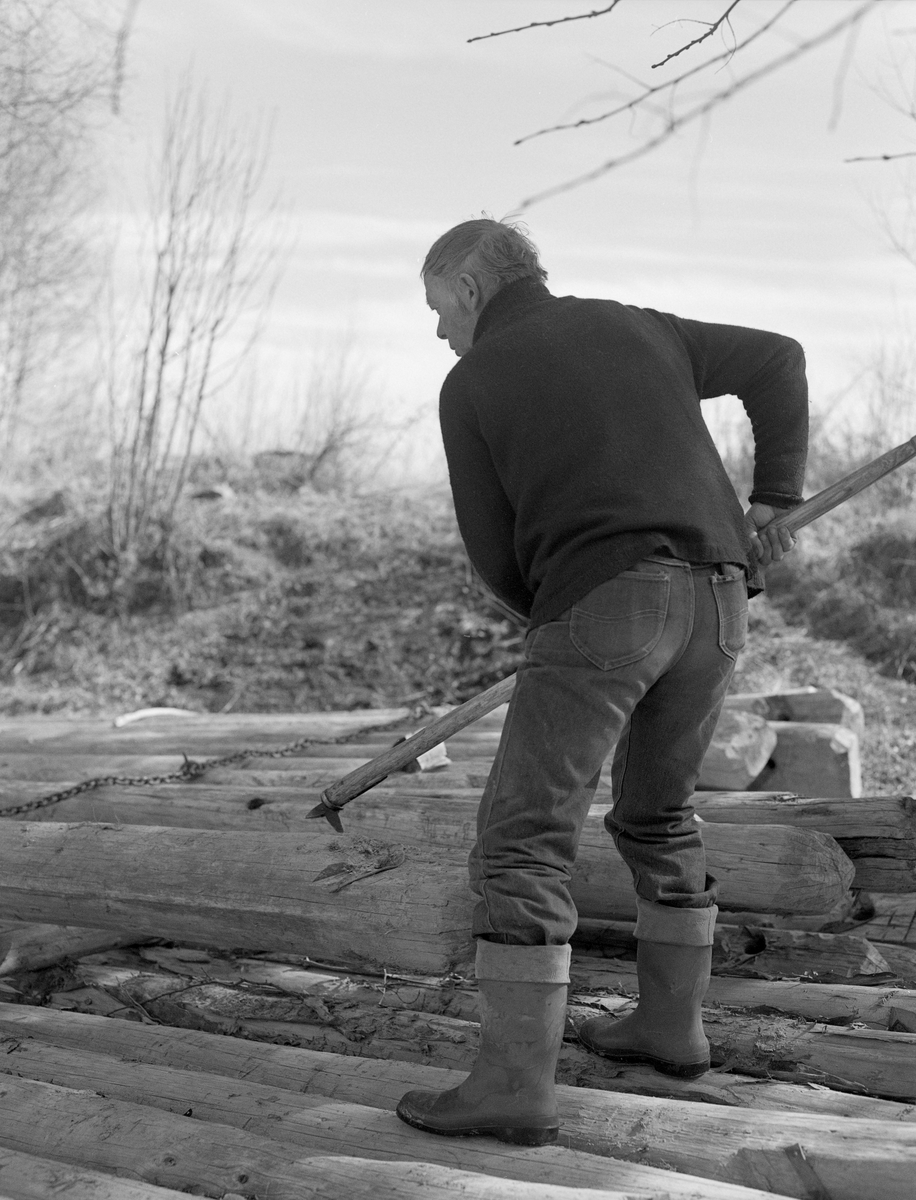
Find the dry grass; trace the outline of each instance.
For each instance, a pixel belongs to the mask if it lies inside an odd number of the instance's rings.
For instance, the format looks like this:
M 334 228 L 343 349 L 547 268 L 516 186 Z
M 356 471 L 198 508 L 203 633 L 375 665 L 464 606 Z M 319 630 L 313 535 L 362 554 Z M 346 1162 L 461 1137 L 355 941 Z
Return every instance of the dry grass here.
M 7 623 L 0 628 L 0 713 L 55 712 L 109 715 L 157 704 L 211 711 L 286 711 L 385 706 L 424 699 L 432 703 L 462 701 L 515 668 L 520 647 L 519 631 L 492 608 L 470 574 L 445 493 L 340 496 L 287 488 L 237 469 L 223 499 L 187 503 L 168 563 L 143 563 L 119 616 L 112 612 L 90 508 L 83 502 L 52 506 L 51 515 L 21 519 L 34 505 L 36 494 L 18 496 L 6 509 L 10 531 L 0 592 Z M 871 507 L 843 510 L 809 530 L 802 548 L 772 576 L 772 596 L 752 601 L 751 635 L 735 681 L 736 690 L 764 691 L 812 684 L 838 688 L 863 702 L 868 727 L 863 751 L 866 792 L 908 792 L 916 786 L 916 689 L 912 685 L 911 595 L 916 547 L 916 524 L 898 504 L 893 520 L 872 500 Z

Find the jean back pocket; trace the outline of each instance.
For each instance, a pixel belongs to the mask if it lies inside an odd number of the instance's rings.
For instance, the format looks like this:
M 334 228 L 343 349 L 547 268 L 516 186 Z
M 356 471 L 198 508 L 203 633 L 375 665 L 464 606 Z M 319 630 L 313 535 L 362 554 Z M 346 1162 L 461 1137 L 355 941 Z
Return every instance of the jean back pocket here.
M 572 609 L 570 624 L 570 638 L 576 649 L 598 668 L 605 671 L 635 663 L 648 655 L 658 643 L 663 633 L 667 614 L 670 586 L 668 577 L 662 573 L 634 570 L 626 571 L 595 588 Z
M 734 574 L 714 576 L 710 580 L 715 598 L 718 613 L 719 629 L 719 647 L 726 655 L 734 660 L 743 648 L 747 639 L 748 616 L 747 585 L 744 572 L 736 568 Z

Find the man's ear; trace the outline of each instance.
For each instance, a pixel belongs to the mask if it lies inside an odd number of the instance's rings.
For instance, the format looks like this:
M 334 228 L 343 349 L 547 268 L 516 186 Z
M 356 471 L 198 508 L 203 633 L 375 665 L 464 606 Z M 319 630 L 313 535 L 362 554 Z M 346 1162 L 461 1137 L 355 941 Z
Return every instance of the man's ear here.
M 455 281 L 455 288 L 463 306 L 469 311 L 476 311 L 483 306 L 482 291 L 475 278 L 470 274 L 465 272 L 458 275 Z

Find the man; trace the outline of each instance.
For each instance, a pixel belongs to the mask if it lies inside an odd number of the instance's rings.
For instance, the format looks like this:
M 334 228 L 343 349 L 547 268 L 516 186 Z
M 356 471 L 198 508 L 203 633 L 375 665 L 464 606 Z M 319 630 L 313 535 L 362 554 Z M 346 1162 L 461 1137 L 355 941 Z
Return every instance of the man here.
M 747 597 L 762 587 L 757 571 L 793 547 L 791 534 L 766 528 L 779 511 L 800 504 L 807 442 L 807 390 L 802 348 L 791 339 L 757 330 L 699 322 L 612 302 L 551 295 L 535 248 L 517 227 L 483 218 L 458 225 L 433 243 L 422 268 L 428 304 L 438 315 L 438 334 L 460 358 L 441 388 L 440 419 L 458 522 L 470 559 L 494 594 L 529 621 L 524 653 L 496 759 L 479 807 L 477 843 L 470 857 L 481 1018 L 480 1054 L 462 1085 L 443 1093 L 409 1092 L 397 1112 L 410 1125 L 445 1135 L 489 1134 L 513 1143 L 539 1145 L 557 1139 L 555 1069 L 563 1034 L 570 947 L 577 916 L 567 888 L 581 830 L 604 762 L 612 752 L 613 808 L 605 823 L 632 874 L 636 891 L 639 1001 L 632 1016 L 588 1020 L 578 1034 L 587 1048 L 615 1060 L 647 1062 L 669 1074 L 691 1078 L 709 1068 L 709 1048 L 699 1012 L 709 979 L 717 896 L 689 801 L 747 630 Z M 738 395 L 750 417 L 755 439 L 755 473 L 749 508 L 744 514 L 701 416 L 701 398 Z

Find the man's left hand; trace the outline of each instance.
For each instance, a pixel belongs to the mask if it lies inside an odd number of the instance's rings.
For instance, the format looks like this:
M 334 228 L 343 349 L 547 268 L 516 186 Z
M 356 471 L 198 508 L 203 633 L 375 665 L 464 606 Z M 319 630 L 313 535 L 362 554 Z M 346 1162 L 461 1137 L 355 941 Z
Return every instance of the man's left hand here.
M 767 529 L 766 527 L 777 517 L 790 510 L 783 509 L 757 502 L 752 504 L 745 514 L 745 523 L 751 539 L 752 549 L 758 566 L 765 567 L 780 560 L 797 545 L 797 538 L 786 528 Z

